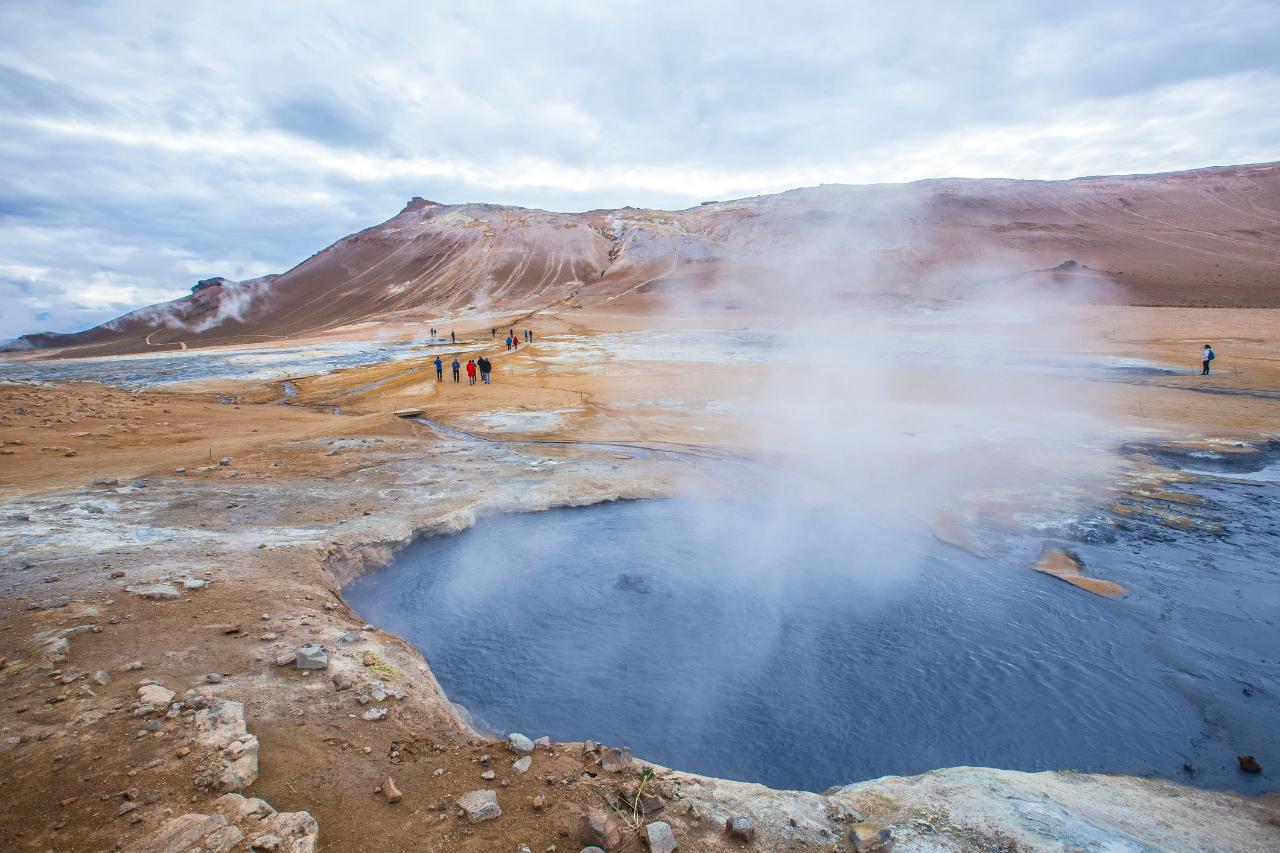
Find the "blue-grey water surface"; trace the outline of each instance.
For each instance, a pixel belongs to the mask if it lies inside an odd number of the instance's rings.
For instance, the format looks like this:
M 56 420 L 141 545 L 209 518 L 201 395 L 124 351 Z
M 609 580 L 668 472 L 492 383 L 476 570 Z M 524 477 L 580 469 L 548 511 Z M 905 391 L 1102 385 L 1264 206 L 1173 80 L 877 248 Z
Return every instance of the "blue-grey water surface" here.
M 488 518 L 461 534 L 416 542 L 388 568 L 359 578 L 344 594 L 365 618 L 409 639 L 423 651 L 448 695 L 490 730 L 628 745 L 643 758 L 694 772 L 811 791 L 872 777 L 964 764 L 1032 770 L 1068 768 L 1165 776 L 1204 785 L 1265 790 L 1272 776 L 1244 776 L 1235 767 L 1235 753 L 1274 750 L 1280 728 L 1277 605 L 1275 486 L 1265 485 L 1233 500 L 1270 500 L 1259 527 L 1236 530 L 1239 539 L 1189 535 L 1171 542 L 1143 531 L 1141 521 L 1115 541 L 1072 543 L 1085 559 L 1131 590 L 1124 600 L 1102 599 L 1027 569 L 1040 540 L 1011 540 L 1004 558 L 982 559 L 922 537 L 918 542 L 813 516 L 783 526 L 748 504 L 662 500 Z M 1248 559 L 1253 546 L 1271 547 L 1272 563 Z

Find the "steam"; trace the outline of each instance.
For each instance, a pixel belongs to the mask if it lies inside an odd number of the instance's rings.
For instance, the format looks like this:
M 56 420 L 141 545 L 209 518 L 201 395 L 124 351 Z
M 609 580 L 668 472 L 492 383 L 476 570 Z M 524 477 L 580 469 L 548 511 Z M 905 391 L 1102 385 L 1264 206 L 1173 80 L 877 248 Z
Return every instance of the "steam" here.
M 242 281 L 231 281 L 224 279 L 211 279 L 200 282 L 187 297 L 147 307 L 131 312 L 104 324 L 108 328 L 119 330 L 128 323 L 133 322 L 185 331 L 198 334 L 218 327 L 229 321 L 243 322 L 254 313 L 264 310 L 269 303 L 272 284 L 278 276 L 268 275 Z

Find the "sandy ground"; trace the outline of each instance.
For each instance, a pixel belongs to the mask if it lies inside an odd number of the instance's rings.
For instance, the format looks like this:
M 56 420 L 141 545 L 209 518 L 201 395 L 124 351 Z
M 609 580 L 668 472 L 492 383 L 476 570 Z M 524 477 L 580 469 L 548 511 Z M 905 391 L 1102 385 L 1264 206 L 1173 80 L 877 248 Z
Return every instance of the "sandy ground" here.
M 324 850 L 579 850 L 585 843 L 573 808 L 618 806 L 619 849 L 643 849 L 637 826 L 659 817 L 672 825 L 684 851 L 746 849 L 722 828 L 727 814 L 751 814 L 760 834 L 754 849 L 851 849 L 845 839 L 857 816 L 893 825 L 900 849 L 1014 849 L 1005 842 L 1030 829 L 990 823 L 980 810 L 940 817 L 946 799 L 912 805 L 864 787 L 833 798 L 703 780 L 661 769 L 652 785 L 667 807 L 646 820 L 633 820 L 620 798 L 640 766 L 611 772 L 578 743 L 535 751 L 530 772 L 517 773 L 503 744 L 469 731 L 440 691 L 421 655 L 396 638 L 362 625 L 338 593 L 345 579 L 382 563 L 416 535 L 458 530 L 487 513 L 665 494 L 679 486 L 718 489 L 717 462 L 749 446 L 749 425 L 732 402 L 749 399 L 764 369 L 748 362 L 708 373 L 674 361 L 557 360 L 548 338 L 655 327 L 613 313 L 606 319 L 578 313 L 537 318 L 538 341 L 511 354 L 493 341 L 494 385 L 438 383 L 427 358 L 292 379 L 297 396 L 287 396 L 282 382 L 224 382 L 131 393 L 94 384 L 0 385 L 0 480 L 4 597 L 0 604 L 0 739 L 6 752 L 0 846 L 12 850 L 147 849 L 149 834 L 175 814 L 212 812 L 217 793 L 192 786 L 193 777 L 217 755 L 201 747 L 186 716 L 136 713 L 140 680 L 244 703 L 248 729 L 261 740 L 259 776 L 248 791 L 283 811 L 306 810 L 319 819 Z M 1098 352 L 1186 369 L 1180 375 L 1122 376 L 1111 382 L 1063 380 L 1071 394 L 1098 395 L 1100 407 L 1135 433 L 1194 441 L 1275 435 L 1280 418 L 1280 316 L 1276 311 L 1093 308 L 1087 319 L 1097 331 Z M 1218 809 L 1238 824 L 1219 849 L 1263 849 L 1277 826 L 1275 805 L 1150 783 L 1143 800 L 1152 810 Z M 480 787 L 497 791 L 504 817 L 474 826 L 456 816 L 457 796 Z M 275 663 L 305 641 L 323 642 L 331 657 L 328 670 L 310 673 Z M 360 705 L 354 697 L 379 677 L 402 688 L 407 698 Z M 904 393 L 929 398 L 946 373 L 903 379 Z M 1193 359 L 1204 341 L 1218 349 L 1213 377 L 1201 378 Z M 166 581 L 179 587 L 177 600 L 149 601 L 137 592 Z M 964 543 L 963 522 L 933 519 L 942 537 Z M 373 791 L 389 775 L 405 796 L 394 806 Z M 1186 850 L 1215 846 L 1209 828 L 1191 827 Z M 407 407 L 460 434 L 390 414 Z M 488 329 L 459 327 L 460 343 L 488 338 Z M 355 687 L 338 691 L 330 676 L 346 672 Z M 386 720 L 363 720 L 368 707 L 388 708 Z M 1120 828 L 1124 813 L 1095 818 Z M 210 582 L 198 589 L 182 588 L 185 579 Z

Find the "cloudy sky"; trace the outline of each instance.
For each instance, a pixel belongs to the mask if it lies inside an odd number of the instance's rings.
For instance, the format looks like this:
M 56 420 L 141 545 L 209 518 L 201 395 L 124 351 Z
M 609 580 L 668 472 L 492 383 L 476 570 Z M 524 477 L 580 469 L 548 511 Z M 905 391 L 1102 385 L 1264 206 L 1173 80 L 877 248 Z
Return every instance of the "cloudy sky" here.
M 4 2 L 0 11 L 0 338 L 37 330 L 76 331 L 143 304 L 180 296 L 199 278 L 220 275 L 238 279 L 286 269 L 343 235 L 391 217 L 413 194 L 444 202 L 486 201 L 565 210 L 631 205 L 673 207 L 824 182 L 901 181 L 940 176 L 1055 178 L 1280 160 L 1280 2 L 987 2 L 983 3 L 773 2 L 414 2 Z

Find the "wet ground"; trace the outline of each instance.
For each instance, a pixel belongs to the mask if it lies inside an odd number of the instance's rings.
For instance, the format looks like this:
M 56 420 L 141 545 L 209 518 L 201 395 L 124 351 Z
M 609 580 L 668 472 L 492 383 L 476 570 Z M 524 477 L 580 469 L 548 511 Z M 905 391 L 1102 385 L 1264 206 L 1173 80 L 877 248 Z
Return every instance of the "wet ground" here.
M 985 559 L 918 535 L 821 514 L 792 518 L 767 505 L 669 500 L 494 517 L 459 535 L 417 542 L 388 568 L 358 580 L 344 594 L 364 617 L 410 639 L 425 653 L 446 692 L 489 729 L 629 744 L 642 757 L 697 772 L 809 791 L 867 778 L 962 764 L 1030 770 L 1065 768 L 1168 777 L 1204 786 L 1257 792 L 1276 788 L 1274 768 L 1254 777 L 1237 770 L 1236 753 L 1267 753 L 1280 718 L 1280 488 L 1274 475 L 1280 445 L 1225 450 L 1219 459 L 1179 448 L 1129 447 L 1127 453 L 1155 458 L 1168 468 L 1204 470 L 1192 481 L 1041 532 L 1079 555 L 1091 573 L 1123 584 L 1130 592 L 1122 599 L 1103 599 L 1028 569 L 1046 536 L 992 529 L 984 532 Z

